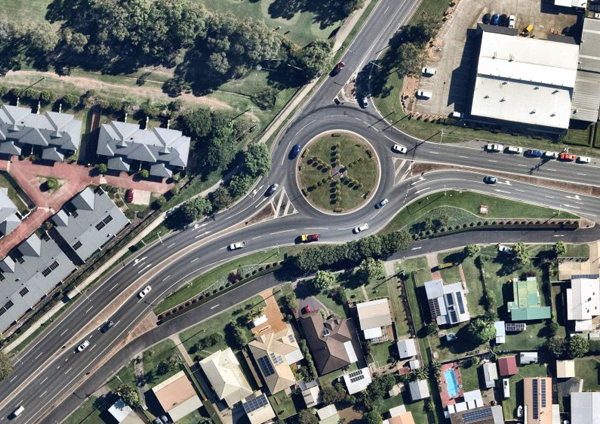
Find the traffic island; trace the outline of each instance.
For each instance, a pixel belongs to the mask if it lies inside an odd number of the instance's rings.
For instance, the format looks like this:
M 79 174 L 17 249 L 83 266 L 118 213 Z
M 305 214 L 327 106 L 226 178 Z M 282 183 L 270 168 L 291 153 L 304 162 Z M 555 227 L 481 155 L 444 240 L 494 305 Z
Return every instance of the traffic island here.
M 356 210 L 368 202 L 376 190 L 380 179 L 379 160 L 374 150 L 367 140 L 353 133 L 339 131 L 335 131 L 318 136 L 310 141 L 303 151 L 299 160 L 297 179 L 302 194 L 312 206 L 324 212 L 345 213 Z

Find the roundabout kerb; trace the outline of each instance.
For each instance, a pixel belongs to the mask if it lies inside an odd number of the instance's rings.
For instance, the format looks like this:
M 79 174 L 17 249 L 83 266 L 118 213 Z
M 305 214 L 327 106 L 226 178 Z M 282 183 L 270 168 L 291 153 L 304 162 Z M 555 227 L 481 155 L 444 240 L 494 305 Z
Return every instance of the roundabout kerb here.
M 378 190 L 381 180 L 381 161 L 373 144 L 363 136 L 353 131 L 335 129 L 320 133 L 308 141 L 304 146 L 298 157 L 298 161 L 295 168 L 295 178 L 297 186 L 307 204 L 320 213 L 336 216 L 351 214 L 361 209 L 371 201 Z M 311 148 L 321 142 L 332 145 L 327 151 L 331 159 L 326 161 L 318 156 L 315 163 Z M 352 142 L 361 144 L 354 144 L 353 149 L 360 152 L 364 146 L 364 155 L 356 157 L 344 158 L 339 155 L 342 150 L 348 150 L 349 145 L 340 146 L 342 142 L 347 143 Z M 375 178 L 370 182 L 368 176 L 353 173 L 352 169 L 357 170 L 359 166 L 368 167 L 372 161 Z M 316 195 L 310 195 L 318 189 L 321 193 L 328 192 L 330 201 L 327 206 L 315 200 Z M 345 197 L 354 200 L 361 198 L 357 203 L 347 208 L 342 208 L 343 195 L 342 190 L 344 194 L 351 193 L 355 195 Z M 304 185 L 308 176 L 314 180 L 316 176 L 323 176 L 310 187 Z M 365 186 L 361 181 L 367 182 Z

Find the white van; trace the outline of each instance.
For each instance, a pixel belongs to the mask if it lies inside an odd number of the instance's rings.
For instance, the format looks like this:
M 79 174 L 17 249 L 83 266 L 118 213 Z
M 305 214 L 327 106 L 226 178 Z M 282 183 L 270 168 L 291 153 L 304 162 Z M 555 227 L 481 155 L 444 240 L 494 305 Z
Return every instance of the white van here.
M 19 416 L 24 412 L 25 408 L 21 405 L 13 412 L 13 417 L 15 417 L 15 418 Z
M 430 99 L 431 98 L 433 94 L 430 92 L 422 90 L 418 90 L 417 95 L 418 98 L 426 99 Z

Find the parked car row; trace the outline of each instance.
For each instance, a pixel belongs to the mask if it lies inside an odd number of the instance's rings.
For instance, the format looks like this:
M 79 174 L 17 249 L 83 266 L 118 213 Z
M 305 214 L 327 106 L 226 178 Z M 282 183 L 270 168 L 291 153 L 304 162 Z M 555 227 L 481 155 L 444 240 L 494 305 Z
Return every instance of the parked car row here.
M 509 15 L 497 13 L 492 14 L 487 13 L 483 16 L 482 21 L 484 24 L 488 24 L 496 26 L 500 26 L 512 28 L 516 28 L 516 15 Z
M 591 163 L 591 158 L 586 156 L 578 156 L 563 152 L 560 153 L 552 151 L 544 151 L 536 149 L 528 149 L 523 152 L 523 148 L 515 146 L 509 146 L 505 148 L 502 144 L 490 143 L 485 146 L 485 150 L 489 152 L 504 152 L 510 154 L 522 154 L 527 157 L 550 159 L 557 159 L 560 161 L 583 163 Z

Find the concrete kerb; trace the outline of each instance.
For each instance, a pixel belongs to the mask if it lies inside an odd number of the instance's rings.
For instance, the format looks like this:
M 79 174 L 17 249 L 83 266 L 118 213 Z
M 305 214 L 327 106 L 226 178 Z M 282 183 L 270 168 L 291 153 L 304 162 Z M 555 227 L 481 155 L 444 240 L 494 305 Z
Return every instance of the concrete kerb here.
M 325 210 L 318 207 L 308 200 L 305 195 L 305 199 L 308 205 L 319 212 L 331 216 L 341 216 L 353 213 L 365 207 L 374 197 L 380 185 L 382 172 L 380 159 L 371 142 L 364 137 L 352 131 L 344 130 L 329 130 L 314 137 L 305 144 L 303 151 L 316 140 L 329 134 L 337 133 L 341 132 L 353 135 L 364 141 L 371 149 L 374 154 L 377 164 L 377 169 L 378 175 L 377 182 L 370 195 L 362 204 L 350 210 L 341 213 L 337 213 Z M 295 171 L 295 180 L 298 188 L 302 193 L 302 188 L 299 179 L 299 172 Z

